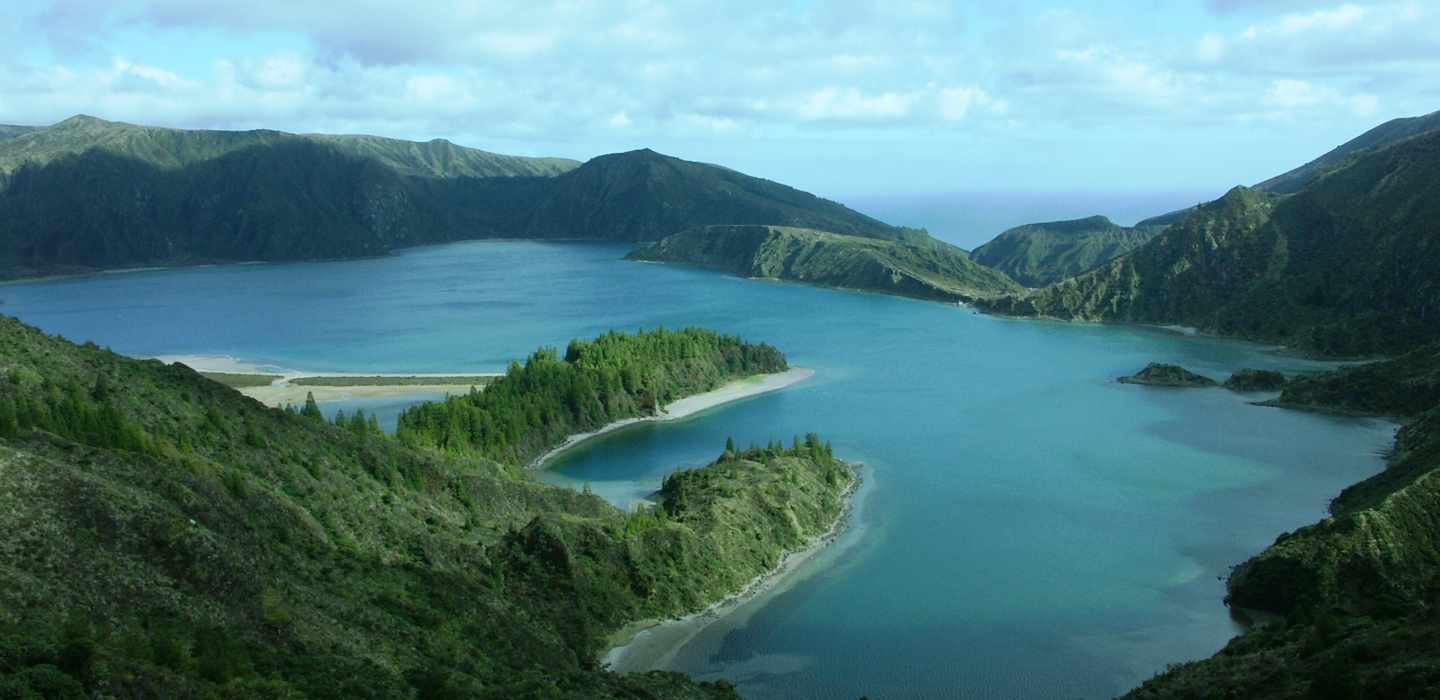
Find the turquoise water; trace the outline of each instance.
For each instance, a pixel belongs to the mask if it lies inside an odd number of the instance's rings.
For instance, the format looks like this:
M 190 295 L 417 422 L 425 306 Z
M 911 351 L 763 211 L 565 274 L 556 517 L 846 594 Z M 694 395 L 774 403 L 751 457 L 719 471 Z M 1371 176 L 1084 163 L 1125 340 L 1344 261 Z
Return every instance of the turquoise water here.
M 1338 489 L 1379 469 L 1394 426 L 1378 421 L 1329 417 L 1256 407 L 1225 390 L 1165 390 L 1116 384 L 1112 379 L 1154 361 L 1173 361 L 1218 378 L 1241 366 L 1303 369 L 1307 364 L 1248 345 L 1145 329 L 1001 320 L 940 304 L 735 278 L 696 269 L 621 262 L 625 246 L 517 242 L 481 242 L 406 251 L 388 258 L 334 263 L 238 266 L 119 274 L 0 287 L 1 311 L 76 340 L 90 339 L 129 354 L 221 354 L 301 370 L 401 372 L 491 371 L 537 347 L 609 330 L 696 324 L 771 342 L 818 375 L 800 386 L 729 405 L 681 422 L 634 427 L 585 444 L 562 457 L 545 477 L 559 483 L 586 484 L 620 504 L 644 495 L 671 469 L 706 463 L 731 435 L 742 444 L 814 431 L 832 440 L 841 456 L 866 463 L 867 494 L 846 547 L 825 553 L 803 580 L 705 632 L 676 656 L 678 670 L 731 677 L 752 697 L 1103 697 L 1124 690 L 1170 663 L 1211 654 L 1237 631 L 1220 602 L 1227 568 L 1268 545 L 1278 533 L 1315 520 Z

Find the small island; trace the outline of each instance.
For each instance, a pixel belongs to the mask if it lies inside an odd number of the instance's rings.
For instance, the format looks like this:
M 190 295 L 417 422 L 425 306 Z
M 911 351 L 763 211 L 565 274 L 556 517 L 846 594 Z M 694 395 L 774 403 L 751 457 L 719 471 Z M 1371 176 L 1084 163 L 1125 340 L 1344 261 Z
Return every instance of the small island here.
M 1232 391 L 1243 393 L 1270 392 L 1280 391 L 1286 386 L 1287 380 L 1284 375 L 1277 371 L 1245 368 L 1236 372 L 1224 383 L 1224 387 Z
M 1133 375 L 1118 378 L 1119 383 L 1181 388 L 1195 388 L 1216 386 L 1217 382 L 1207 377 L 1189 371 L 1177 365 L 1160 363 L 1150 363 L 1141 371 Z

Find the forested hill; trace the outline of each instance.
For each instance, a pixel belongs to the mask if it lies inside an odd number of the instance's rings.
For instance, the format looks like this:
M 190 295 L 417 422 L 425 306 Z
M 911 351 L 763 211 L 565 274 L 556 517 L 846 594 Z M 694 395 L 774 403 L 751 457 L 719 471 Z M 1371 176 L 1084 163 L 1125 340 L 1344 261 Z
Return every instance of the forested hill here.
M 686 614 L 737 591 L 790 549 L 825 531 L 842 512 L 852 473 L 817 437 L 743 452 L 725 451 L 714 465 L 670 478 L 654 509 L 625 513 L 590 495 L 539 483 L 522 471 L 470 454 L 407 447 L 398 440 L 263 406 L 182 366 L 127 359 L 92 345 L 78 346 L 0 316 L 0 566 L 0 697 L 477 698 L 735 698 L 727 684 L 695 682 L 670 672 L 616 676 L 596 668 L 608 636 L 632 621 Z
M 563 238 L 588 237 L 637 241 L 653 241 L 694 226 L 721 224 L 767 224 L 821 229 L 848 235 L 885 239 L 923 239 L 929 236 L 921 231 L 890 226 L 831 201 L 776 183 L 715 165 L 686 161 L 644 149 L 596 157 L 580 168 L 555 179 L 555 183 L 537 207 L 526 229 L 527 237 Z
M 1132 253 L 1095 270 L 1044 289 L 987 303 L 987 309 L 1007 314 L 1093 320 L 1188 325 L 1210 332 L 1272 342 L 1329 355 L 1350 356 L 1393 353 L 1411 349 L 1440 337 L 1440 198 L 1435 195 L 1440 176 L 1440 131 L 1433 131 L 1379 149 L 1362 152 L 1292 195 L 1278 195 L 1241 187 L 1199 209 Z
M 374 158 L 404 176 L 462 177 L 550 176 L 578 167 L 577 161 L 554 158 L 531 158 L 503 155 L 457 146 L 443 140 L 415 142 L 369 136 L 335 135 L 302 135 L 270 130 L 231 131 L 209 130 L 189 130 L 135 125 L 78 115 L 50 126 L 25 128 L 0 148 L 0 174 L 11 173 L 25 164 L 40 165 L 95 149 L 165 168 L 178 168 L 209 160 L 246 148 L 295 141 L 321 141 L 350 156 Z
M 512 363 L 505 375 L 480 391 L 410 408 L 399 417 L 397 437 L 406 444 L 477 454 L 506 464 L 526 465 L 573 434 L 591 432 L 613 421 L 658 414 L 667 404 L 690 395 L 707 392 L 735 379 L 787 370 L 784 354 L 766 344 L 754 344 L 702 329 L 691 328 L 675 331 L 660 329 L 629 334 L 611 332 L 592 341 L 571 341 L 563 358 L 552 349 L 540 349 L 523 363 Z
M 372 256 L 405 246 L 492 237 L 647 241 L 701 224 L 758 223 L 816 226 L 856 235 L 892 239 L 924 239 L 925 232 L 889 226 L 841 205 L 789 187 L 714 165 L 690 162 L 644 150 L 598 157 L 582 165 L 568 160 L 502 156 L 439 141 L 420 143 L 366 136 L 295 135 L 276 131 L 192 131 L 136 126 L 80 116 L 45 128 L 10 128 L 0 134 L 0 279 L 146 265 L 262 260 L 277 261 Z
M 1022 289 L 1005 275 L 973 262 L 964 251 L 928 237 L 918 240 L 880 240 L 800 228 L 773 226 L 707 226 L 680 232 L 630 254 L 628 259 L 698 265 L 749 277 L 790 280 L 826 286 L 865 290 L 940 301 L 963 301 L 1018 292 Z
M 1102 215 L 1079 219 L 1030 224 L 1012 228 L 971 252 L 971 260 L 1000 271 L 1026 287 L 1041 287 L 1086 272 L 1139 247 L 1159 232 L 1159 227 L 1121 227 Z

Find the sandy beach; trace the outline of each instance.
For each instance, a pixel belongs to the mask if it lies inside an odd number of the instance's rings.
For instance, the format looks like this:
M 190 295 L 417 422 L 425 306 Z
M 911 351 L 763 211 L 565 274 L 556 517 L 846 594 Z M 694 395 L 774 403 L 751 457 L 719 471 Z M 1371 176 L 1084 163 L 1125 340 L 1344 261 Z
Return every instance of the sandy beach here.
M 665 406 L 661 415 L 633 418 L 613 422 L 595 431 L 571 435 L 565 442 L 542 455 L 527 466 L 531 469 L 539 468 L 556 456 L 586 440 L 638 423 L 679 420 L 718 406 L 742 399 L 767 393 L 788 387 L 808 379 L 814 375 L 814 370 L 803 368 L 792 368 L 784 372 L 754 376 L 732 382 L 714 390 L 680 399 Z
M 757 576 L 739 591 L 699 611 L 679 618 L 660 621 L 652 620 L 633 623 L 612 637 L 618 643 L 602 657 L 602 666 L 619 673 L 641 672 L 668 669 L 677 652 L 709 626 L 734 613 L 749 601 L 786 583 L 809 561 L 840 538 L 849 523 L 855 503 L 855 497 L 863 479 L 857 468 L 854 480 L 841 497 L 846 501 L 841 512 L 829 529 L 800 548 L 786 552 L 774 568 Z
M 271 407 L 303 404 L 309 394 L 313 394 L 317 402 L 339 401 L 363 398 L 448 395 L 468 393 L 472 386 L 502 375 L 497 373 L 416 373 L 344 372 L 301 372 L 280 367 L 253 363 L 222 355 L 163 355 L 152 358 L 168 363 L 179 362 L 199 372 L 262 375 L 275 378 L 269 385 L 237 387 L 238 391 Z M 437 378 L 445 381 L 434 383 L 378 384 L 374 385 L 356 384 L 351 381 L 329 385 L 315 382 L 326 378 L 352 378 L 356 377 Z M 307 379 L 307 384 L 294 384 L 297 379 Z M 462 379 L 474 378 L 475 382 L 458 382 Z

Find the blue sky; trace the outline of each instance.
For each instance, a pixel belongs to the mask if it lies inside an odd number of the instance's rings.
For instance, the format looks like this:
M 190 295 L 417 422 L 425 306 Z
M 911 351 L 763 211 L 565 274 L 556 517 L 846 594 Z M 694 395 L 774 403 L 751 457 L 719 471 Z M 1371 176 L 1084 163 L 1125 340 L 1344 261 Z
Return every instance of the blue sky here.
M 22 2 L 0 20 L 0 123 L 45 124 L 80 112 L 123 121 L 181 127 L 367 133 L 424 140 L 437 137 L 498 152 L 578 158 L 641 147 L 725 165 L 831 196 L 951 191 L 1206 192 L 1257 181 L 1292 167 L 1387 119 L 1440 110 L 1440 4 L 1432 2 L 1312 3 L 1283 0 L 1219 0 L 1070 3 L 996 2 L 650 2 L 379 2 L 360 0 L 334 5 L 259 0 Z

